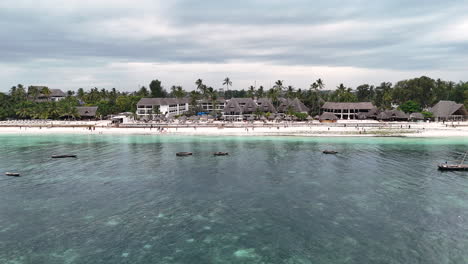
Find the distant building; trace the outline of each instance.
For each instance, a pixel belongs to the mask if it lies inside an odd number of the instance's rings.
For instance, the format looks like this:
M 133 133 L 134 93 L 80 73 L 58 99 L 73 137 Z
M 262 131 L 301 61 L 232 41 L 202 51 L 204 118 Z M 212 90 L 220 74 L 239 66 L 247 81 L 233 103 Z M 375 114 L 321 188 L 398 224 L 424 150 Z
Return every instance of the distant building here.
M 409 119 L 409 115 L 405 114 L 403 111 L 397 110 L 386 110 L 382 112 L 381 112 L 377 115 L 377 119 L 379 120 L 388 121 L 408 121 Z
M 233 98 L 228 100 L 223 112 L 223 116 L 227 119 L 232 120 L 246 119 L 252 116 L 258 112 L 269 113 L 275 113 L 277 112 L 270 99 L 264 98 L 255 99 L 247 98 Z
M 63 99 L 67 96 L 62 90 L 58 89 L 49 89 L 51 93 L 49 94 L 51 95 L 47 95 L 40 93 L 34 101 L 37 102 L 46 102 L 55 101 L 55 102 L 59 101 Z M 49 87 L 43 86 L 32 86 L 35 87 L 39 92 L 43 89 Z
M 78 113 L 80 118 L 83 119 L 96 119 L 96 114 L 98 109 L 99 108 L 94 106 L 92 107 L 76 107 Z
M 467 119 L 468 117 L 468 113 L 466 109 L 463 104 L 457 104 L 456 102 L 452 101 L 440 101 L 430 109 L 429 110 L 431 113 L 432 111 L 435 121 L 462 121 Z
M 286 113 L 290 110 L 297 113 L 306 113 L 306 115 L 309 111 L 309 108 L 304 105 L 298 98 L 292 99 L 286 99 L 282 98 L 281 100 L 280 98 L 280 104 L 277 109 L 278 112 L 281 113 Z
M 189 110 L 189 98 L 183 98 L 179 99 L 177 98 L 142 98 L 137 104 L 137 117 L 142 118 L 152 119 L 156 115 L 170 116 L 183 114 Z
M 212 112 L 217 111 L 221 112 L 223 111 L 226 104 L 226 100 L 222 98 L 218 98 L 214 103 L 212 100 L 208 100 L 204 99 L 205 100 L 200 100 L 197 102 L 201 108 L 203 112 Z
M 335 114 L 339 119 L 366 119 L 362 117 L 364 117 L 367 113 L 371 113 L 371 110 L 376 109 L 372 103 L 368 102 L 358 102 L 354 103 L 340 102 L 327 102 L 322 106 L 321 111 L 322 113 L 326 112 Z
M 337 121 L 338 119 L 338 118 L 335 114 L 328 112 L 324 112 L 323 114 L 319 116 L 319 118 L 320 122 L 327 123 L 333 123 Z

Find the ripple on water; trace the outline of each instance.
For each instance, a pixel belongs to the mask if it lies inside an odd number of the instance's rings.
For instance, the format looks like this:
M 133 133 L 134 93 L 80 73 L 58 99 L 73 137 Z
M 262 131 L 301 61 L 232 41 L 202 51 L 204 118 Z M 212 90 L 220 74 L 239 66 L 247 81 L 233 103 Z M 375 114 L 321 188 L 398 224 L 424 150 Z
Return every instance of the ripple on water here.
M 26 178 L 0 181 L 0 263 L 154 263 L 327 263 L 466 263 L 468 258 L 468 237 L 466 231 L 468 177 L 461 173 L 440 173 L 432 166 L 442 159 L 464 151 L 468 144 L 468 140 L 415 140 L 411 139 L 273 138 L 108 136 L 0 137 L 0 145 L 7 154 L 0 159 L 0 168 L 25 168 Z M 77 160 L 56 161 L 45 157 L 51 152 L 80 154 Z M 198 154 L 189 159 L 177 159 L 171 154 L 178 151 L 190 151 Z M 229 149 L 229 159 L 217 159 L 208 154 L 221 149 Z M 340 156 L 325 156 L 319 151 L 327 148 L 339 150 Z

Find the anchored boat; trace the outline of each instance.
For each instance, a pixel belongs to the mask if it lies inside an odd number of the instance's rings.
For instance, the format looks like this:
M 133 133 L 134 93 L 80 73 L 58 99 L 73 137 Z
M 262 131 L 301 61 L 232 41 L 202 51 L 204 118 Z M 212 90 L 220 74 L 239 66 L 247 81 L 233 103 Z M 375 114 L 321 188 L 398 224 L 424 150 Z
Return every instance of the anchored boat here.
M 447 162 L 443 164 L 439 164 L 438 166 L 439 170 L 448 171 L 461 171 L 468 170 L 468 164 L 464 164 L 464 162 L 468 153 L 468 150 L 464 155 L 462 159 L 459 164 L 448 164 Z
M 190 156 L 194 153 L 190 152 L 180 152 L 176 153 L 176 156 Z
M 212 155 L 217 156 L 226 156 L 230 154 L 227 152 L 216 152 Z
M 54 155 L 52 156 L 50 157 L 52 158 L 77 158 L 77 155 Z
M 337 154 L 338 152 L 337 151 L 329 150 L 324 150 L 323 153 L 326 154 Z
M 20 177 L 20 173 L 10 172 L 6 172 L 5 175 L 7 176 Z

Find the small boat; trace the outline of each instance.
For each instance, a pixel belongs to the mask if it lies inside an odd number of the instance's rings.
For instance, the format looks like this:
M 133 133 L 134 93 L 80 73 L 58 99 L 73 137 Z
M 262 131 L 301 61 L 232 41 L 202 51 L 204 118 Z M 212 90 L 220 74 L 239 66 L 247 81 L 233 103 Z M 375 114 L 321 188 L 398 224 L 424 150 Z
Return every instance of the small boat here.
M 20 177 L 20 173 L 8 172 L 6 172 L 5 175 L 7 176 Z
M 468 153 L 468 150 L 464 155 L 462 159 L 459 164 L 448 164 L 447 162 L 443 164 L 439 164 L 438 167 L 439 170 L 448 171 L 461 171 L 468 170 L 468 164 L 464 164 L 464 162 Z
M 230 154 L 227 152 L 216 152 L 212 155 L 217 156 L 226 156 Z
M 325 150 L 321 153 L 326 154 L 336 154 L 339 152 L 335 151 L 329 150 Z
M 54 155 L 52 156 L 50 157 L 52 158 L 77 158 L 77 155 Z
M 464 164 L 439 164 L 438 166 L 439 170 L 452 171 L 459 171 L 468 170 L 468 165 Z
M 190 156 L 194 153 L 188 152 L 179 152 L 175 154 L 177 155 L 175 156 Z

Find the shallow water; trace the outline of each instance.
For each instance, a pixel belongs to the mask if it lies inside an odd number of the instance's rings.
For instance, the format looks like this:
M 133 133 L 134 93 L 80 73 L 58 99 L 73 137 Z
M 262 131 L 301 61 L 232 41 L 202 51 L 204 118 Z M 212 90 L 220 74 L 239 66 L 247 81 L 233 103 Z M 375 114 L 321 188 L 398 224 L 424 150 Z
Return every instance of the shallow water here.
M 0 136 L 0 263 L 259 263 L 468 263 L 468 172 L 440 172 L 436 170 L 436 163 L 459 158 L 468 148 L 468 139 L 342 138 L 249 137 L 91 136 Z M 52 154 L 78 154 L 78 159 L 49 159 Z M 4 171 L 17 171 L 23 173 L 20 178 L 2 176 Z M 320 154 L 322 149 L 332 149 L 340 152 L 337 156 Z M 227 158 L 211 156 L 214 151 L 229 151 Z M 195 153 L 190 157 L 176 157 L 175 152 L 188 151 Z

